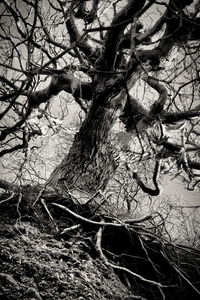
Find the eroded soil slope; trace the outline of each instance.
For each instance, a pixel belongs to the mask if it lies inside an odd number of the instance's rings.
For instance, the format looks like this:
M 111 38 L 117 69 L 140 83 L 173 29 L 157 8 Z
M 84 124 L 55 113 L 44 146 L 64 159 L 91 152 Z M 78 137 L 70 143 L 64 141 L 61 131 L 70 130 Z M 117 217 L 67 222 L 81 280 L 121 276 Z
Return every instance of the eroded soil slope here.
M 0 299 L 7 299 L 11 300 L 24 299 L 45 299 L 66 299 L 73 300 L 77 299 L 81 300 L 88 299 L 133 299 L 128 297 L 129 293 L 125 286 L 119 280 L 114 274 L 112 270 L 106 267 L 97 259 L 91 257 L 87 250 L 87 241 L 82 237 L 71 238 L 67 241 L 60 240 L 45 232 L 41 232 L 37 227 L 32 225 L 28 222 L 20 222 L 13 224 L 5 224 L 1 219 L 0 228 Z

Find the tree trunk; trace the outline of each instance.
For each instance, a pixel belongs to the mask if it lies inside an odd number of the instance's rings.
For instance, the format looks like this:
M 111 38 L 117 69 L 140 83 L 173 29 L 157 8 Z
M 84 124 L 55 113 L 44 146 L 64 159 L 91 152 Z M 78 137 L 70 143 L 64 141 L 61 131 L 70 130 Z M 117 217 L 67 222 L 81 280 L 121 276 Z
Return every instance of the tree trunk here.
M 109 140 L 110 131 L 120 113 L 124 101 L 122 101 L 125 95 L 124 91 L 121 91 L 117 96 L 102 98 L 102 93 L 95 97 L 95 98 L 88 114 L 79 131 L 75 136 L 73 144 L 69 152 L 60 165 L 58 165 L 49 178 L 49 184 L 55 186 L 60 186 L 65 189 L 77 188 L 87 192 L 92 193 L 100 189 L 104 190 L 109 179 L 116 169 L 117 165 L 117 160 L 112 150 Z M 105 91 L 103 93 L 105 96 Z

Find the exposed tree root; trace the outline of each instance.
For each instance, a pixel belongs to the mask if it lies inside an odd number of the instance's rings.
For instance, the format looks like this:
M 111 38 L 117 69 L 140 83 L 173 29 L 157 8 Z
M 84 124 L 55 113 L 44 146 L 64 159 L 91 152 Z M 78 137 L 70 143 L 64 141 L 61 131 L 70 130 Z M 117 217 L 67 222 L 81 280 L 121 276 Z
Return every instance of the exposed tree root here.
M 161 251 L 161 253 L 173 268 L 180 276 L 184 281 L 194 289 L 197 293 L 198 294 L 200 295 L 200 292 L 191 282 L 175 264 Z
M 65 228 L 61 233 L 61 235 L 68 233 L 75 230 L 79 229 L 81 226 L 80 224 L 76 224 L 78 225 L 74 225 L 68 228 Z
M 157 282 L 150 280 L 146 279 L 138 274 L 133 272 L 126 268 L 119 266 L 116 265 L 112 263 L 110 263 L 104 254 L 102 250 L 101 243 L 102 243 L 102 239 L 103 227 L 100 227 L 97 233 L 96 238 L 96 248 L 99 255 L 102 260 L 107 266 L 111 267 L 116 270 L 125 272 L 135 277 L 136 277 L 142 281 L 155 285 L 159 287 L 164 287 L 163 285 Z
M 148 228 L 154 218 L 153 214 L 140 219 L 120 219 L 107 212 L 105 203 L 99 208 L 99 202 L 94 200 L 81 205 L 74 201 L 72 196 L 47 188 L 42 187 L 38 188 L 28 188 L 24 188 L 11 190 L 0 197 L 1 219 L 4 213 L 13 215 L 18 222 L 27 218 L 31 219 L 35 223 L 51 228 L 51 232 L 63 240 L 67 240 L 76 236 L 85 236 L 85 249 L 92 253 L 93 257 L 100 258 L 106 267 L 113 269 L 119 277 L 123 283 L 131 289 L 133 294 L 132 299 L 169 299 L 173 299 L 173 293 L 177 293 L 189 295 L 193 295 L 193 300 L 200 296 L 199 273 L 200 251 L 187 246 L 177 245 L 167 240 L 165 236 L 152 231 Z M 8 281 L 12 279 L 0 274 Z
M 58 233 L 59 230 L 56 224 L 54 219 L 51 214 L 46 204 L 45 200 L 41 198 L 41 202 L 43 205 L 47 213 L 55 228 Z
M 85 223 L 88 223 L 92 225 L 103 226 L 121 227 L 126 227 L 129 225 L 123 222 L 117 223 L 105 222 L 101 222 L 93 221 L 84 217 L 81 216 L 64 206 L 56 203 L 50 203 L 53 205 L 60 208 L 73 216 L 81 221 Z M 129 220 L 130 223 L 134 223 L 134 220 Z M 138 220 L 135 221 L 138 222 Z

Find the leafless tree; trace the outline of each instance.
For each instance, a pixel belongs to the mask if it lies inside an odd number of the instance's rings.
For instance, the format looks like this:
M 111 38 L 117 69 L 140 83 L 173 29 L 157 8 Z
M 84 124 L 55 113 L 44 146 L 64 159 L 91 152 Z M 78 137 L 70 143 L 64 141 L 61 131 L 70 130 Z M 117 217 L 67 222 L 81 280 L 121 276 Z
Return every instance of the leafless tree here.
M 174 244 L 166 238 L 165 221 L 169 214 L 167 210 L 164 218 L 158 211 L 138 218 L 120 218 L 103 206 L 113 192 L 112 200 L 120 201 L 122 196 L 129 211 L 133 202 L 137 207 L 139 193 L 144 193 L 149 197 L 159 196 L 163 188 L 159 177 L 173 171 L 184 181 L 188 190 L 194 190 L 200 182 L 200 106 L 199 102 L 200 64 L 199 58 L 200 24 L 200 2 L 196 0 L 71 0 L 0 0 L 0 99 L 1 103 L 0 118 L 0 135 L 1 147 L 0 152 L 5 170 L 10 161 L 14 162 L 10 172 L 15 172 L 18 182 L 12 183 L 8 180 L 10 175 L 0 180 L 0 188 L 5 191 L 0 196 L 1 216 L 8 213 L 8 204 L 14 202 L 17 218 L 21 220 L 24 215 L 40 221 L 45 219 L 44 214 L 54 230 L 63 236 L 84 229 L 93 241 L 92 245 L 105 265 L 112 268 L 123 277 L 129 287 L 136 286 L 136 291 L 143 290 L 148 299 L 166 299 L 173 288 L 179 286 L 181 298 L 192 290 L 195 296 L 200 295 L 199 286 L 199 250 Z M 49 155 L 52 149 L 50 143 L 44 152 L 43 146 L 59 137 L 64 150 L 57 146 L 57 166 L 44 183 L 45 171 L 54 160 Z M 65 123 L 71 102 L 80 117 L 74 130 Z M 23 172 L 28 172 L 30 178 L 44 184 L 30 185 L 23 181 Z M 70 216 L 65 223 L 56 215 L 57 211 Z M 36 166 L 36 159 L 44 171 L 42 176 Z M 191 255 L 189 264 L 184 262 L 187 254 Z M 117 131 L 112 130 L 117 124 L 121 129 Z M 8 275 L 1 273 L 1 277 L 9 279 Z M 145 299 L 139 296 L 133 296 L 134 299 Z
M 147 187 L 136 169 L 132 170 L 128 167 L 133 179 L 144 192 L 154 196 L 160 193 L 158 179 L 167 159 L 176 163 L 178 169 L 183 169 L 188 179 L 191 190 L 198 184 L 200 167 L 199 156 L 199 117 L 200 113 L 199 96 L 199 1 L 186 0 L 154 1 L 137 0 L 119 1 L 81 1 L 77 0 L 71 1 L 50 0 L 45 2 L 37 0 L 6 1 L 2 0 L 0 5 L 1 13 L 0 32 L 1 44 L 0 73 L 1 127 L 1 146 L 0 157 L 21 150 L 26 154 L 31 140 L 37 136 L 46 135 L 37 123 L 43 117 L 48 119 L 48 126 L 53 128 L 52 121 L 54 108 L 50 106 L 53 98 L 65 109 L 66 105 L 63 100 L 69 97 L 79 104 L 85 115 L 84 119 L 69 151 L 47 180 L 49 185 L 71 188 L 75 187 L 92 193 L 99 189 L 104 190 L 109 180 L 116 171 L 119 163 L 110 138 L 111 129 L 116 122 L 122 122 L 129 133 L 136 136 L 141 147 L 142 156 L 134 162 L 138 165 L 144 159 L 153 159 L 152 181 L 155 188 Z M 133 95 L 138 83 L 144 87 L 144 97 L 140 91 L 137 98 Z M 171 129 L 176 131 L 175 137 L 179 141 L 171 141 L 169 133 Z M 181 121 L 185 123 L 185 128 L 181 129 Z M 62 103 L 58 99 L 62 94 Z

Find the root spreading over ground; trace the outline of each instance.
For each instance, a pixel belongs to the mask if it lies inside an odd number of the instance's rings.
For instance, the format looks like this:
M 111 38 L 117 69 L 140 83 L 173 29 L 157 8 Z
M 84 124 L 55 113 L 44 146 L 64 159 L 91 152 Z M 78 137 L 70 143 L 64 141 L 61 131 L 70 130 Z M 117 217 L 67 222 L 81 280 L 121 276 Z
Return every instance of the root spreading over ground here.
M 149 228 L 149 221 L 153 216 L 148 216 L 140 220 L 126 219 L 120 219 L 108 213 L 105 201 L 102 205 L 93 199 L 84 203 L 78 202 L 70 195 L 64 195 L 58 191 L 36 187 L 25 187 L 19 191 L 15 189 L 7 191 L 1 195 L 0 204 L 0 299 L 14 300 L 21 299 L 33 299 L 46 300 L 55 299 L 88 300 L 119 299 L 200 299 L 200 250 L 181 245 L 174 244 L 163 235 L 156 232 Z

